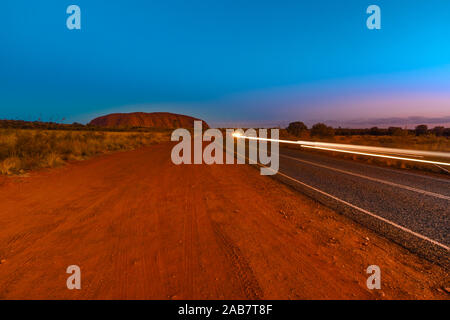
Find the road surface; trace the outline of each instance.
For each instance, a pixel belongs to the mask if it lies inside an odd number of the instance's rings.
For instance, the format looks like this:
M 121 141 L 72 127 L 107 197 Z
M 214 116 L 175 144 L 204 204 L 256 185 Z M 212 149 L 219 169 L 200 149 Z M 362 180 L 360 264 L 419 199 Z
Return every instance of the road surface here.
M 420 249 L 426 243 L 431 243 L 440 249 L 437 255 L 447 254 L 450 243 L 450 179 L 442 178 L 375 166 L 354 161 L 346 160 L 317 153 L 287 148 L 280 148 L 280 172 L 309 186 L 302 185 L 292 180 L 288 182 L 333 207 L 346 207 L 343 203 L 331 198 L 331 196 L 370 213 L 374 216 L 379 218 L 403 229 L 402 235 L 394 235 L 395 237 L 410 234 L 411 238 L 398 240 L 410 245 L 414 236 L 422 237 L 420 243 L 413 244 Z M 329 196 L 315 192 L 312 188 L 322 191 Z M 422 253 L 427 254 L 430 248 L 426 248 Z
M 247 165 L 173 165 L 170 158 L 172 144 L 161 144 L 138 150 L 104 155 L 58 168 L 33 172 L 27 177 L 0 178 L 0 299 L 383 299 L 401 299 L 447 298 L 448 276 L 446 269 L 429 262 L 277 181 L 260 175 L 258 171 Z M 382 273 L 382 290 L 369 290 L 366 285 L 368 265 L 379 265 Z M 68 290 L 66 268 L 75 264 L 81 268 L 81 290 Z

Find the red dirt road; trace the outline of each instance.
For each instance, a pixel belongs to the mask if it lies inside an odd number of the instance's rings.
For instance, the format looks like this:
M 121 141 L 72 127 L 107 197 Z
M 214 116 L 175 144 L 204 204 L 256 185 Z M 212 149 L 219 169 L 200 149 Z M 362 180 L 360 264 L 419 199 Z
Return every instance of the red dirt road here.
M 259 175 L 259 171 L 246 165 L 173 165 L 170 160 L 171 144 L 161 144 L 139 150 L 106 155 L 58 168 L 31 173 L 29 177 L 1 178 L 0 185 L 0 299 L 297 299 L 335 299 L 450 298 L 443 289 L 449 285 L 447 271 L 416 256 L 270 178 Z M 382 289 L 370 291 L 366 286 L 366 268 L 372 264 L 379 265 L 382 273 Z M 81 269 L 81 290 L 67 290 L 65 269 L 70 265 L 78 265 Z

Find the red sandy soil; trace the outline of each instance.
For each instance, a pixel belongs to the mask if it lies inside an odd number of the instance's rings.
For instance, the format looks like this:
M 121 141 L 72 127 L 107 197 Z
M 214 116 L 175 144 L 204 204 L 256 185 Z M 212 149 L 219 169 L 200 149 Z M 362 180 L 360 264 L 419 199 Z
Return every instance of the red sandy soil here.
M 0 298 L 7 299 L 327 299 L 449 299 L 444 289 L 449 286 L 447 271 L 422 259 L 340 215 L 268 177 L 260 176 L 259 171 L 247 165 L 172 165 L 170 158 L 171 144 L 166 143 L 134 151 L 104 155 L 58 168 L 33 172 L 27 177 L 1 178 L 0 187 Z M 372 264 L 380 266 L 382 279 L 381 290 L 367 290 L 365 269 Z M 67 290 L 66 285 L 66 267 L 74 264 L 81 267 L 81 290 Z
M 194 120 L 201 120 L 189 116 L 164 112 L 155 112 L 151 113 L 137 112 L 132 113 L 118 113 L 110 114 L 93 119 L 89 124 L 102 127 L 145 127 L 168 128 L 194 128 Z M 202 122 L 204 129 L 209 128 L 205 121 Z

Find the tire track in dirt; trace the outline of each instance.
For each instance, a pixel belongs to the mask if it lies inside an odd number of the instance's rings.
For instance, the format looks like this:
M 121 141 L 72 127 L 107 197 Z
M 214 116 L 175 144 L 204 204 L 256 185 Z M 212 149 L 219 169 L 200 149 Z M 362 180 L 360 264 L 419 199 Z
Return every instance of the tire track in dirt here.
M 193 248 L 194 244 L 194 234 L 195 212 L 196 209 L 190 205 L 189 196 L 186 191 L 184 195 L 185 220 L 184 225 L 184 240 L 183 249 L 184 269 L 185 279 L 183 291 L 183 295 L 188 296 L 193 296 L 194 285 L 193 272 L 194 272 L 193 265 L 194 252 Z
M 212 227 L 218 241 L 222 250 L 230 262 L 233 269 L 233 275 L 240 284 L 241 284 L 242 290 L 245 294 L 247 298 L 252 300 L 263 299 L 263 291 L 262 291 L 250 265 L 242 254 L 240 249 L 231 241 L 221 229 L 220 225 L 216 222 L 212 222 Z

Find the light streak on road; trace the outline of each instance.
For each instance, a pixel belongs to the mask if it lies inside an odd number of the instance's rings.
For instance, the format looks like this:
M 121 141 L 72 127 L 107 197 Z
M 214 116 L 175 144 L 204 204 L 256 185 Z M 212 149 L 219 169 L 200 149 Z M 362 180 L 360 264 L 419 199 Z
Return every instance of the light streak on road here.
M 306 141 L 298 141 L 275 139 L 255 137 L 246 136 L 239 133 L 233 133 L 233 137 L 239 139 L 256 140 L 272 142 L 295 144 L 299 145 L 302 147 L 337 152 L 354 154 L 374 157 L 387 158 L 391 159 L 408 161 L 445 166 L 450 166 L 450 163 L 428 160 L 403 157 L 394 156 L 387 154 L 382 154 L 354 151 L 359 150 L 390 153 L 401 154 L 406 154 L 412 156 L 418 156 L 420 157 L 426 155 L 430 156 L 450 158 L 450 153 L 402 149 L 388 148 L 364 146 L 357 145 L 341 144 Z
M 401 160 L 418 162 L 423 163 L 433 164 L 440 165 L 450 166 L 450 163 L 441 162 L 428 160 L 416 159 L 411 158 L 399 157 L 387 155 L 376 154 L 360 152 L 344 150 L 329 148 L 313 146 L 301 145 L 302 147 L 316 149 L 332 151 L 346 153 L 369 156 L 385 158 Z

